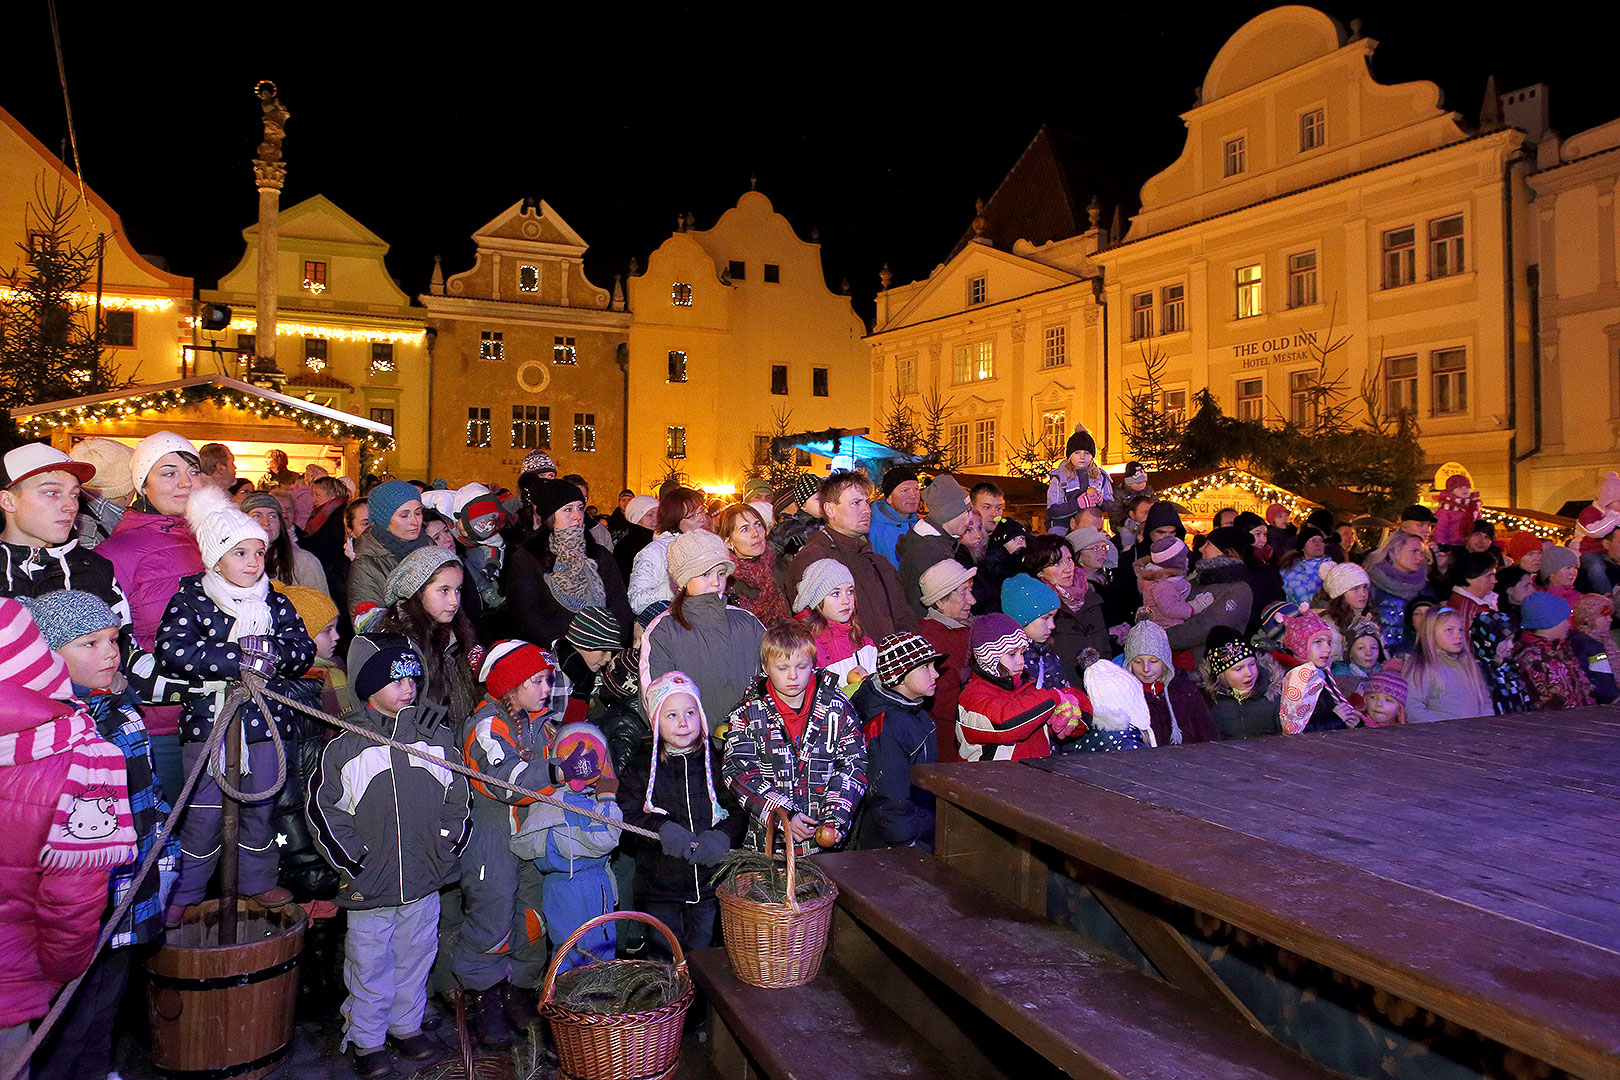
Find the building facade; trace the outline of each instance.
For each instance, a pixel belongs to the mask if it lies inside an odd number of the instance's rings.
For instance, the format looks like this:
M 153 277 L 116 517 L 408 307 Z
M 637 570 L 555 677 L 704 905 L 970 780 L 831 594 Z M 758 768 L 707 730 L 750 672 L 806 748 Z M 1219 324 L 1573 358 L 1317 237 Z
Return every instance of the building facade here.
M 428 478 L 433 474 L 430 460 L 427 323 L 389 274 L 384 260 L 388 244 L 322 195 L 280 210 L 277 280 L 277 365 L 286 376 L 284 394 L 389 426 L 395 445 L 370 467 L 406 478 Z M 199 344 L 220 346 L 222 352 L 197 351 L 191 375 L 245 376 L 245 358 L 254 355 L 258 331 L 255 309 L 259 226 L 243 229 L 246 250 L 240 262 L 201 298 L 230 306 L 234 316 L 223 333 L 198 332 Z M 245 476 L 258 467 L 264 451 L 276 446 L 231 442 Z M 292 460 L 294 470 L 310 461 Z
M 651 492 L 674 470 L 715 495 L 739 491 L 745 469 L 762 458 L 773 434 L 865 426 L 869 419 L 869 353 L 862 343 L 865 328 L 846 297 L 826 288 L 818 243 L 802 241 L 763 193 L 750 190 L 707 231 L 683 227 L 651 254 L 645 272 L 630 278 L 629 386 L 627 488 Z
M 625 378 L 623 357 L 630 321 L 620 289 L 612 295 L 585 277 L 582 260 L 588 245 L 544 200 L 525 198 L 473 234 L 477 254 L 472 268 L 445 279 L 436 264 L 429 294 L 420 297 L 434 331 L 432 375 L 434 470 L 454 486 L 474 480 L 513 487 L 524 457 L 535 448 L 548 450 L 562 474 L 579 473 L 591 484 L 593 503 L 611 508 L 625 473 Z

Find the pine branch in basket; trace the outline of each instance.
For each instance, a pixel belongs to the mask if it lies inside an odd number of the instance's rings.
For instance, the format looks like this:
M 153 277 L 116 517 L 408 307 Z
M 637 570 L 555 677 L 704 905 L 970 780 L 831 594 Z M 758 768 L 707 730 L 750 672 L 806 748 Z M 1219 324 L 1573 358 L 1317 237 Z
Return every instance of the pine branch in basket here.
M 677 1000 L 686 992 L 688 981 L 671 963 L 645 960 L 623 960 L 588 965 L 571 969 L 557 977 L 555 1003 L 569 1010 L 603 1014 L 621 1014 L 642 1012 L 660 1008 Z
M 786 857 L 745 850 L 732 850 L 722 861 L 711 881 L 716 886 L 742 898 L 768 904 L 785 904 L 787 899 Z M 794 896 L 800 902 L 817 898 L 825 894 L 831 883 L 817 867 L 805 861 L 799 861 L 796 866 L 797 879 Z

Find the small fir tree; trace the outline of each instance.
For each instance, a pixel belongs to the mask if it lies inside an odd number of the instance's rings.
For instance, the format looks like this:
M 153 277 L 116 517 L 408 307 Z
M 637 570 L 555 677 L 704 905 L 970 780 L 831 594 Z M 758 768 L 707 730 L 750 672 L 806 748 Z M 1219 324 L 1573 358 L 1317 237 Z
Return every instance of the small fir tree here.
M 1150 342 L 1138 347 L 1145 373 L 1136 380 L 1126 379 L 1126 394 L 1122 401 L 1125 419 L 1124 436 L 1133 457 L 1149 469 L 1158 470 L 1182 467 L 1183 462 L 1182 441 L 1184 423 L 1164 408 L 1162 378 L 1168 362 L 1160 349 Z

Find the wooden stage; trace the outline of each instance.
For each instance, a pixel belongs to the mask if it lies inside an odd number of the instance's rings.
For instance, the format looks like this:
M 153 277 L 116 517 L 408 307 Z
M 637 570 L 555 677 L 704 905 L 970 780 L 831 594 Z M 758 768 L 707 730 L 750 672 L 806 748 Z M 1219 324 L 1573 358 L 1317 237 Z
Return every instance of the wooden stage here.
M 1620 1080 L 1620 709 L 1597 709 L 1264 739 L 1012 763 L 969 763 L 919 768 L 913 778 L 940 798 L 938 856 L 999 895 L 1045 916 L 1050 875 L 1069 875 L 1090 891 L 1164 978 L 1262 1024 L 1212 970 L 1186 927 L 1221 923 L 1374 989 L 1395 1016 L 1402 1002 L 1505 1048 L 1508 1072 L 1534 1077 L 1550 1066 L 1576 1076 Z

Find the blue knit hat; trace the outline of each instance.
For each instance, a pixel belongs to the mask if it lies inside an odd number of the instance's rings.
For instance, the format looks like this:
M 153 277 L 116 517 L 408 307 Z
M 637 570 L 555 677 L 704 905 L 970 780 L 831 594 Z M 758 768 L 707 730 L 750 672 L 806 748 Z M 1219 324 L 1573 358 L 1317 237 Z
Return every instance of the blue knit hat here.
M 105 601 L 90 593 L 78 590 L 57 590 L 32 598 L 17 598 L 30 609 L 34 621 L 50 650 L 57 651 L 76 638 L 120 624 L 116 615 Z
M 373 488 L 367 499 L 371 520 L 381 529 L 386 529 L 389 521 L 402 506 L 411 501 L 420 501 L 422 493 L 413 485 L 404 481 L 391 480 L 380 484 Z
M 1535 592 L 1526 597 L 1521 606 L 1521 625 L 1523 629 L 1532 631 L 1555 627 L 1572 616 L 1572 608 L 1564 599 L 1551 592 Z
M 1048 584 L 1028 574 L 1018 574 L 1004 580 L 1001 591 L 1001 604 L 1003 612 L 1011 617 L 1021 626 L 1026 626 L 1040 617 L 1056 610 L 1060 602 L 1057 592 Z

